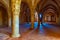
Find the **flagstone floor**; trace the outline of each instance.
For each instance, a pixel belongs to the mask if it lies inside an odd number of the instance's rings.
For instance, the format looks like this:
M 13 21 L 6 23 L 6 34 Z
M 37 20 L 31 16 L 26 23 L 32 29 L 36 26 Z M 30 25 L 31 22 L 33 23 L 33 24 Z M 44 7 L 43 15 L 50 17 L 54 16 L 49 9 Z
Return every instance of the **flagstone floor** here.
M 13 38 L 8 35 L 11 34 L 12 29 L 11 31 L 12 28 L 8 27 L 2 28 L 0 28 L 0 33 L 3 33 L 1 34 L 0 35 L 0 40 L 60 40 L 60 26 L 58 25 L 47 24 L 47 23 L 40 24 L 40 27 L 38 31 L 37 28 L 37 23 L 35 23 L 34 28 L 33 30 L 29 30 L 30 26 L 30 24 L 21 24 L 20 27 L 20 31 L 21 37 L 17 38 Z M 7 37 L 6 38 L 6 39 L 3 38 Z M 8 36 L 5 36 L 6 35 Z

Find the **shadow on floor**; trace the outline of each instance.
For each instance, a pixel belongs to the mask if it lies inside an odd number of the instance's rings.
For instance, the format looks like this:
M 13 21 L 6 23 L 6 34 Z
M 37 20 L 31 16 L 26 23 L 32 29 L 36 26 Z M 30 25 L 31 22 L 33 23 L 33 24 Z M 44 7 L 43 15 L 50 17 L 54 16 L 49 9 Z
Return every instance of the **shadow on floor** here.
M 19 28 L 20 29 L 20 33 L 23 37 L 26 33 L 26 35 L 30 33 L 33 33 L 31 32 L 38 34 L 39 33 L 40 34 L 47 36 L 56 37 L 56 38 L 60 38 L 60 26 L 59 25 L 49 24 L 46 23 L 40 24 L 40 29 L 39 27 L 38 33 L 36 31 L 37 27 L 38 27 L 38 23 L 36 21 L 34 24 L 34 29 L 33 30 L 29 30 L 30 26 L 31 28 L 31 23 L 27 24 L 29 23 L 21 24 Z M 6 33 L 7 34 L 11 36 L 12 30 L 12 28 L 10 27 L 3 27 L 5 28 L 0 28 L 0 32 Z

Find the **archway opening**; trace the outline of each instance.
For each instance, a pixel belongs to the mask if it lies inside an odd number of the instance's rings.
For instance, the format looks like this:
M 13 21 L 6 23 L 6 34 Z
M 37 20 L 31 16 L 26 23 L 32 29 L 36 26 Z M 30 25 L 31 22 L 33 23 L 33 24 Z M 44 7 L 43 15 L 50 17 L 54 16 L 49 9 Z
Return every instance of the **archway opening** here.
M 34 18 L 34 22 L 38 22 L 38 13 L 39 12 L 35 11 L 34 16 L 35 20 Z
M 58 22 L 56 22 L 57 18 L 57 13 L 52 9 L 48 9 L 44 12 L 43 17 L 43 22 L 49 23 L 53 24 L 54 22 L 54 24 Z
M 21 7 L 20 11 L 21 9 L 20 16 L 20 21 L 19 19 L 20 23 L 20 24 L 27 23 L 31 22 L 31 18 L 30 9 L 28 4 L 24 2 L 21 2 Z
M 2 6 L 0 6 L 0 26 L 3 27 L 1 26 L 6 27 L 8 26 L 8 14 L 6 9 Z
M 51 22 L 52 24 L 52 22 L 56 23 L 56 16 L 54 14 L 53 16 L 51 12 L 51 16 L 50 13 L 47 14 L 45 14 L 44 17 L 44 22 Z

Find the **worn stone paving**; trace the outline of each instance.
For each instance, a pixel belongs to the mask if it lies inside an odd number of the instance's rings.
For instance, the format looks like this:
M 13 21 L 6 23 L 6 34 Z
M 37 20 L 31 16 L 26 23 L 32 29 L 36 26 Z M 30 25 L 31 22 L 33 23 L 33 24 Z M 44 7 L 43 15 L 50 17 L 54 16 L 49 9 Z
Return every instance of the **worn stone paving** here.
M 11 34 L 11 28 L 0 28 L 0 40 L 60 40 L 60 26 L 52 25 L 47 25 L 47 27 L 45 23 L 45 26 L 40 26 L 39 32 L 37 29 L 29 30 L 29 27 L 22 27 L 21 25 L 20 30 L 21 37 L 17 38 L 13 38 L 8 35 L 10 32 Z M 26 25 L 25 24 L 25 26 L 26 26 Z M 2 31 L 2 32 L 1 33 L 1 31 Z
M 9 37 L 9 35 L 2 33 L 0 33 L 0 40 L 7 40 Z
M 60 40 L 60 37 L 56 36 L 58 37 L 52 36 L 41 34 L 29 32 L 30 33 L 28 33 L 22 37 L 20 38 L 11 38 L 8 40 Z M 56 35 L 57 35 L 57 34 L 56 33 Z

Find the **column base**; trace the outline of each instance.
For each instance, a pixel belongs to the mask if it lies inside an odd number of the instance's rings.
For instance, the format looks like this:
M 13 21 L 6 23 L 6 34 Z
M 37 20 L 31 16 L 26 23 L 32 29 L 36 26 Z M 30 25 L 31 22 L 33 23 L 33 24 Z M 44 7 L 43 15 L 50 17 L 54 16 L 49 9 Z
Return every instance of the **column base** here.
M 33 30 L 35 28 L 29 28 L 29 30 Z
M 20 37 L 22 35 L 18 34 L 15 34 L 17 35 L 12 34 L 12 37 L 16 38 L 14 37 Z

